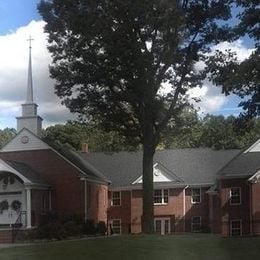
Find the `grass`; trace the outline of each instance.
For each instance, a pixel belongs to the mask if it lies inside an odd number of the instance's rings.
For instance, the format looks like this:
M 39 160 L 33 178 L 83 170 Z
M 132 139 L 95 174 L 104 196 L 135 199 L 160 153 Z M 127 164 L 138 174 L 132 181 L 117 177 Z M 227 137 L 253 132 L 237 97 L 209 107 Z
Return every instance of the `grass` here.
M 143 236 L 122 236 L 72 241 L 53 242 L 17 247 L 6 248 L 0 249 L 0 259 L 7 260 L 62 260 L 107 260 L 111 259 L 116 260 L 147 260 L 199 260 L 222 260 L 259 259 L 260 253 L 260 237 L 250 238 L 220 238 L 214 235 L 187 235 L 165 236 Z

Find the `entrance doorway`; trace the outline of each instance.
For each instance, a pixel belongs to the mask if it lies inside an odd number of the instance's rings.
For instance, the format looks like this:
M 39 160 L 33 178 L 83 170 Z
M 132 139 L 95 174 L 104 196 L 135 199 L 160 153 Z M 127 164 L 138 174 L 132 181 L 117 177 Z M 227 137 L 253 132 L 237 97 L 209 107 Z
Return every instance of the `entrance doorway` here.
M 157 234 L 166 235 L 171 233 L 171 231 L 170 218 L 155 218 L 154 221 L 154 227 L 155 231 Z

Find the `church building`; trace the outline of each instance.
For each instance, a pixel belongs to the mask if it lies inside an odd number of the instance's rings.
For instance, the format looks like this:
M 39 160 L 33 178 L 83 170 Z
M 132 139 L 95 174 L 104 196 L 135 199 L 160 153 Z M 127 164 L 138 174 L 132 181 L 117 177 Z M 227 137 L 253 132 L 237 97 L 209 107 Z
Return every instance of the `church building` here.
M 0 243 L 1 241 L 1 229 L 3 232 L 3 240 L 10 240 L 10 236 L 9 232 L 16 223 L 21 223 L 21 229 L 30 229 L 36 227 L 39 222 L 40 215 L 49 211 L 80 214 L 85 219 L 92 219 L 96 222 L 101 221 L 107 221 L 106 213 L 107 209 L 107 197 L 109 180 L 101 173 L 76 153 L 72 151 L 60 149 L 58 150 L 50 146 L 41 139 L 42 125 L 42 119 L 37 113 L 37 104 L 34 103 L 33 96 L 33 89 L 31 57 L 31 45 L 29 51 L 28 81 L 26 102 L 22 106 L 22 116 L 17 117 L 17 135 L 1 149 L 0 154 Z
M 34 104 L 31 56 L 31 45 L 29 51 L 29 58 L 27 92 L 26 100 L 22 107 L 22 115 L 17 118 L 17 135 L 0 150 L 0 242 L 10 242 L 12 238 L 12 230 L 19 224 L 19 230 L 28 230 L 38 227 L 41 215 L 48 212 L 54 212 L 78 214 L 86 220 L 91 219 L 96 223 L 103 221 L 108 225 L 107 234 L 137 234 L 141 232 L 142 220 L 142 152 L 98 153 L 76 152 L 61 148 L 55 148 L 45 142 L 42 138 L 42 119 L 37 112 L 37 104 Z M 181 149 L 157 151 L 154 158 L 154 228 L 156 233 L 164 235 L 188 232 L 210 232 L 229 236 L 260 235 L 260 140 L 243 150 L 212 150 L 207 148 L 191 149 Z

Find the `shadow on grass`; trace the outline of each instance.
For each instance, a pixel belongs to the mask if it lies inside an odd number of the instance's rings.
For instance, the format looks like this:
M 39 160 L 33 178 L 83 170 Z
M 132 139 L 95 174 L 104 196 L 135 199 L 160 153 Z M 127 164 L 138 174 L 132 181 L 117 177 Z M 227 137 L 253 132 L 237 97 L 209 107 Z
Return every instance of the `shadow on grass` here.
M 191 260 L 227 260 L 232 259 L 236 260 L 245 259 L 258 259 L 260 254 L 260 238 L 222 238 L 215 235 L 195 234 L 197 235 L 186 235 L 158 236 L 154 235 L 148 236 L 141 235 L 125 236 L 117 236 L 113 237 L 84 240 L 46 243 L 23 247 L 0 249 L 0 259 L 7 260 L 36 260 L 40 259 L 57 260 L 57 259 L 64 260 L 88 260 L 86 259 L 95 260 L 118 260 L 146 260 Z

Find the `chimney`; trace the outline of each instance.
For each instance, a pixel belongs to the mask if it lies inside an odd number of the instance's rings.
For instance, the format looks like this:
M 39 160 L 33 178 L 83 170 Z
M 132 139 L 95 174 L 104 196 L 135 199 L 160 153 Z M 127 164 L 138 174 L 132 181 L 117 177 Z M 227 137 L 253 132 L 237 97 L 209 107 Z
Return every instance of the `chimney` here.
M 82 153 L 88 153 L 88 143 L 82 143 L 81 150 Z

